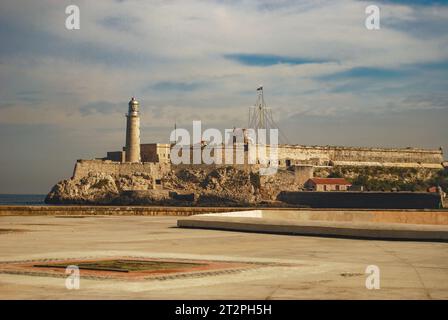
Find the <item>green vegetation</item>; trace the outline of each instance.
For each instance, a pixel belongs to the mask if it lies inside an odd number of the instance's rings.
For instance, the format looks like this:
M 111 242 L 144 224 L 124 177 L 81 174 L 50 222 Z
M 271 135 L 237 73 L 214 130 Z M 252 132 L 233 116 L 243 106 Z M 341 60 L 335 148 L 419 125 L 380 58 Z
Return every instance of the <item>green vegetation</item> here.
M 334 170 L 336 171 L 332 171 L 328 176 L 328 178 L 342 178 L 344 177 L 340 170 Z
M 329 170 L 325 169 L 315 171 L 316 176 L 330 177 L 333 178 L 343 177 L 355 185 L 360 185 L 364 186 L 365 190 L 378 191 L 389 191 L 393 190 L 402 191 L 426 191 L 429 187 L 436 186 L 441 186 L 444 191 L 448 192 L 448 169 L 441 170 L 422 168 L 396 168 L 374 167 L 356 167 L 336 167 Z
M 352 184 L 357 185 L 363 185 L 366 190 L 377 191 L 388 191 L 392 190 L 403 191 L 425 191 L 430 185 L 421 180 L 417 180 L 412 182 L 405 182 L 393 180 L 381 180 L 373 178 L 370 178 L 366 176 L 359 176 L 355 179 L 349 179 Z

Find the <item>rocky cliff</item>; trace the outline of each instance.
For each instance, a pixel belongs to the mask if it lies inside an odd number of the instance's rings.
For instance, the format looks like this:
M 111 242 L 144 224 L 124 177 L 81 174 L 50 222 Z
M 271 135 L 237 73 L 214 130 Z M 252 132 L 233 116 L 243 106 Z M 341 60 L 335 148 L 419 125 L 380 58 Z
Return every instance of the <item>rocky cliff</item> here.
M 203 167 L 168 170 L 162 174 L 156 176 L 146 172 L 136 172 L 131 174 L 95 172 L 91 172 L 80 178 L 74 178 L 62 181 L 54 186 L 46 199 L 46 203 L 53 204 L 139 205 L 181 205 L 238 206 L 267 205 L 271 204 L 277 206 L 282 205 L 278 196 L 282 191 L 298 191 L 302 186 L 297 183 L 294 169 L 280 169 L 275 175 L 267 176 L 260 176 L 257 170 L 248 171 L 229 166 L 220 168 Z M 320 177 L 344 177 L 354 184 L 363 185 L 368 191 L 424 191 L 431 186 L 441 186 L 446 192 L 448 187 L 448 169 L 440 170 L 421 168 L 349 167 L 333 167 L 315 168 L 314 175 Z
M 129 205 L 133 204 L 164 205 L 170 204 L 175 205 L 218 205 L 247 206 L 275 200 L 280 190 L 298 190 L 299 186 L 294 183 L 294 171 L 285 170 L 274 176 L 266 177 L 261 176 L 257 173 L 237 169 L 229 166 L 210 170 L 198 169 L 184 169 L 170 172 L 164 175 L 156 189 L 153 188 L 154 184 L 153 178 L 148 174 L 136 172 L 130 175 L 119 175 L 100 173 L 92 173 L 80 179 L 70 179 L 62 181 L 55 185 L 47 196 L 45 202 L 51 204 L 104 204 Z

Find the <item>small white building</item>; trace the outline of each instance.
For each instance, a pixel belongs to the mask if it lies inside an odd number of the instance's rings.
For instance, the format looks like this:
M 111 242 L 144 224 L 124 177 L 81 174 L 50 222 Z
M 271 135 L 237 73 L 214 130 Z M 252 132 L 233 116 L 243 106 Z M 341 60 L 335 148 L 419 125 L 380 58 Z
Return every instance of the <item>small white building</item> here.
M 312 178 L 308 180 L 307 180 L 305 184 L 305 188 L 312 191 L 346 191 L 350 188 L 351 184 L 346 179 L 342 178 Z

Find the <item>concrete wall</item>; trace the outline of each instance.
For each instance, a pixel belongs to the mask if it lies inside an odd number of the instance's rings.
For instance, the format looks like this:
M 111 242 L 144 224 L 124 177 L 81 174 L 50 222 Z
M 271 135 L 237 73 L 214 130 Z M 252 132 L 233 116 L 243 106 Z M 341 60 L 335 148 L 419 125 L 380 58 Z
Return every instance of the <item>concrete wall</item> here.
M 74 172 L 72 178 L 75 179 L 79 179 L 92 173 L 102 173 L 116 175 L 130 175 L 137 172 L 141 172 L 146 173 L 150 175 L 156 179 L 160 179 L 166 173 L 170 170 L 170 165 L 162 163 L 124 163 L 108 161 L 98 160 L 78 160 L 75 166 Z
M 438 210 L 413 209 L 403 210 L 396 209 L 384 210 L 377 209 L 375 210 L 364 209 L 360 210 L 352 209 L 304 209 L 295 209 L 273 210 L 269 209 L 246 211 L 252 213 L 260 210 L 260 216 L 266 219 L 281 219 L 299 221 L 324 221 L 370 223 L 392 223 L 438 225 L 448 225 L 448 211 Z M 228 213 L 229 216 L 238 217 L 242 217 L 247 216 L 247 213 L 241 211 Z M 220 216 L 225 215 L 222 213 L 214 213 L 210 215 Z
M 0 206 L 0 216 L 36 216 L 55 215 L 59 216 L 82 215 L 112 215 L 147 216 L 187 216 L 207 213 L 237 211 L 242 209 L 240 208 L 214 207 L 175 207 L 165 206 L 161 207 L 151 206 L 80 206 L 72 205 L 68 206 L 64 205 L 58 205 L 56 206 Z
M 385 208 L 396 209 L 423 209 L 427 208 L 437 209 L 441 207 L 441 198 L 439 194 L 434 193 L 400 192 L 310 192 L 285 192 L 279 193 L 278 200 L 291 204 L 305 206 L 313 208 L 364 208 L 381 209 Z

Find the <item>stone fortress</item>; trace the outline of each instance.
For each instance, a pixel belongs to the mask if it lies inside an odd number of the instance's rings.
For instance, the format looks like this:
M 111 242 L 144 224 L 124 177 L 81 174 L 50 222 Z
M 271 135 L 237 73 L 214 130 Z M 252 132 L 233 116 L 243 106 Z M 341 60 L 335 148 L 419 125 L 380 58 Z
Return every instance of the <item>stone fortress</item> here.
M 279 167 L 311 166 L 317 167 L 352 166 L 368 166 L 414 168 L 442 169 L 444 160 L 442 148 L 435 149 L 407 148 L 377 148 L 333 146 L 318 146 L 286 145 L 278 145 L 278 161 Z M 80 178 L 91 172 L 104 172 L 114 174 L 130 174 L 134 172 L 144 172 L 157 176 L 158 170 L 162 174 L 166 173 L 171 168 L 170 158 L 171 144 L 153 143 L 140 144 L 140 123 L 139 102 L 133 97 L 129 103 L 126 131 L 126 144 L 122 151 L 107 152 L 106 158 L 91 160 L 78 160 L 75 167 L 73 178 Z M 190 164 L 194 167 L 198 165 Z M 247 147 L 243 149 L 247 151 Z
M 243 164 L 172 164 L 170 158 L 171 149 L 175 144 L 149 143 L 140 143 L 140 104 L 133 96 L 129 103 L 126 128 L 126 143 L 121 151 L 107 152 L 107 157 L 90 160 L 78 160 L 71 178 L 55 185 L 47 197 L 46 203 L 133 204 L 158 204 L 191 205 L 195 204 L 222 205 L 251 205 L 278 201 L 282 192 L 295 192 L 303 190 L 306 180 L 315 177 L 328 177 L 332 170 L 340 170 L 345 168 L 344 174 L 349 178 L 355 178 L 351 173 L 360 170 L 377 170 L 389 180 L 409 180 L 406 175 L 411 171 L 416 180 L 428 180 L 445 167 L 442 148 L 436 149 L 404 148 L 381 148 L 291 145 L 282 144 L 278 146 L 278 169 L 275 174 L 266 176 L 259 173 L 261 164 L 248 164 L 248 142 L 244 137 L 244 129 L 234 129 L 233 142 L 242 141 L 233 145 L 233 157 L 236 157 L 236 150 L 243 151 L 244 158 Z M 204 148 L 208 142 L 201 142 L 200 146 L 190 146 L 190 148 Z M 236 135 L 242 132 L 243 138 L 237 140 Z M 267 145 L 268 156 L 270 151 Z

